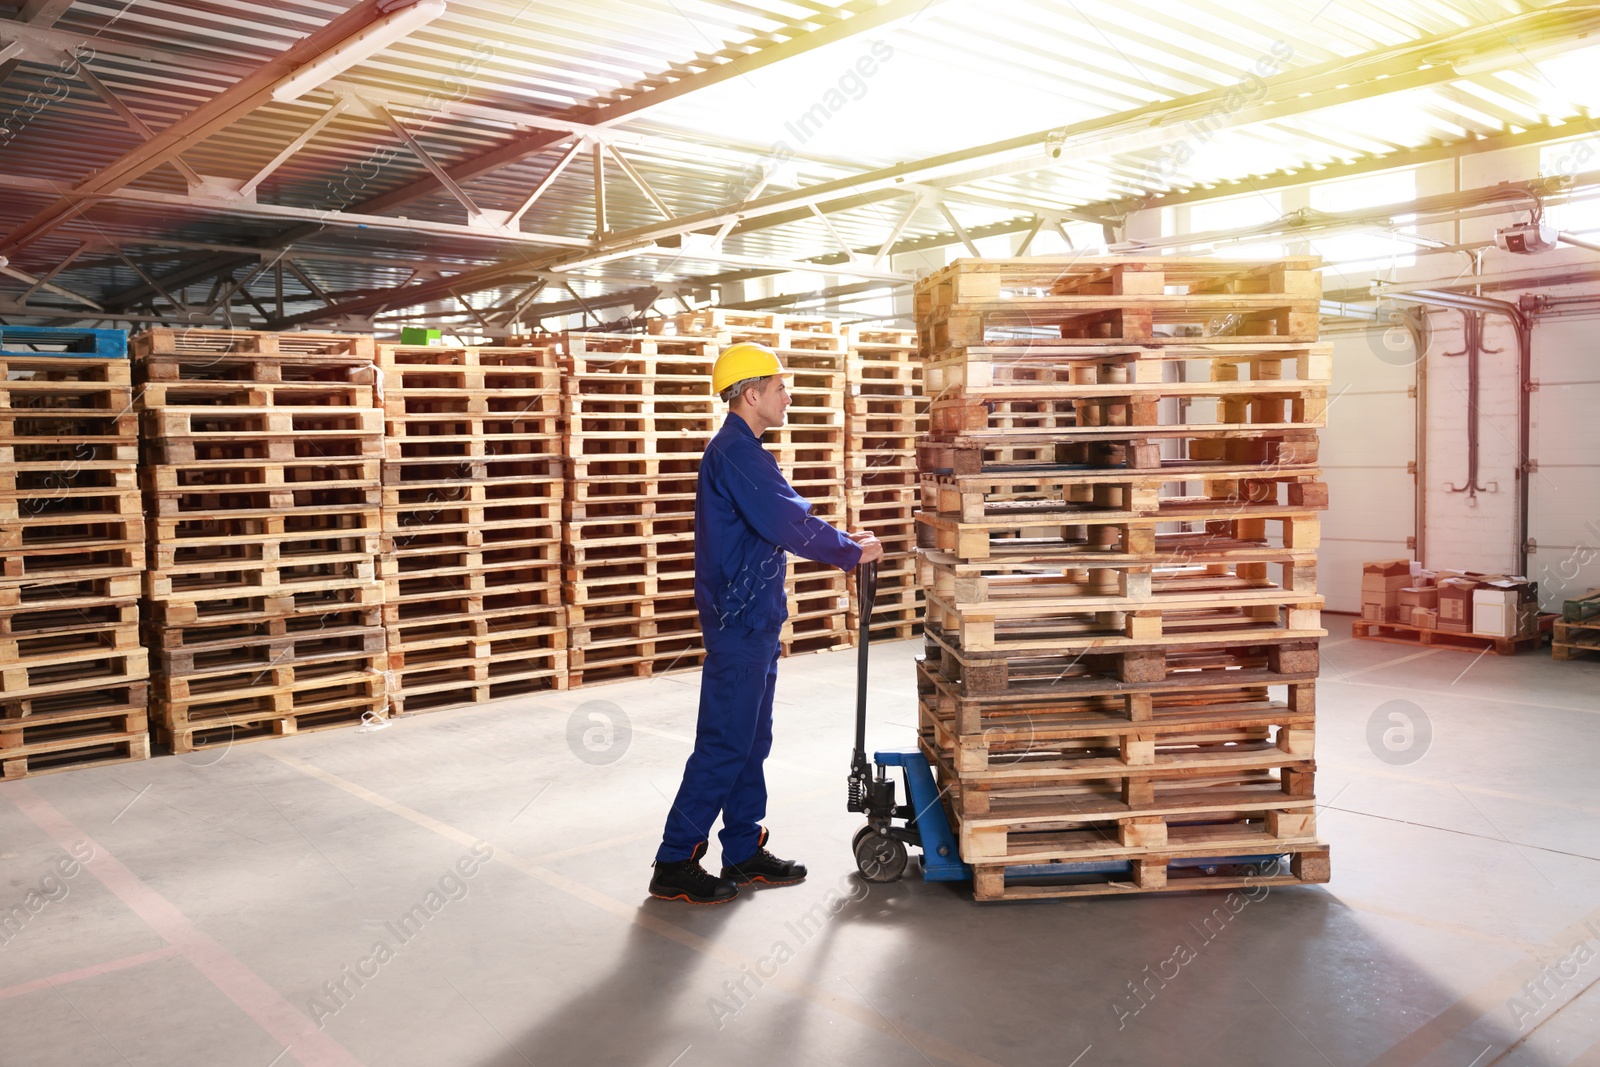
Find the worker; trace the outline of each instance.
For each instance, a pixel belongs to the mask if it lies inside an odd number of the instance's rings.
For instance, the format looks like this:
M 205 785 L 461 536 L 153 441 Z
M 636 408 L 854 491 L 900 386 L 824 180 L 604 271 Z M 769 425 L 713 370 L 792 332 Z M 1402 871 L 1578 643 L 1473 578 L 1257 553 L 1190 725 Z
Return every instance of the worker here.
M 792 885 L 807 877 L 803 864 L 779 859 L 766 849 L 764 762 L 771 748 L 773 703 L 781 627 L 788 614 L 785 579 L 788 552 L 847 570 L 882 558 L 883 546 L 870 532 L 847 533 L 812 515 L 810 503 L 793 490 L 760 440 L 766 430 L 783 424 L 790 400 L 779 358 L 770 348 L 742 342 L 726 349 L 713 365 L 713 391 L 729 404 L 729 415 L 705 451 L 699 468 L 695 517 L 695 596 L 705 647 L 695 744 L 667 819 L 649 890 L 653 897 L 702 904 L 722 903 L 737 897 L 739 885 Z M 718 878 L 703 868 L 711 827 L 720 812 L 723 826 L 719 837 L 724 865 Z

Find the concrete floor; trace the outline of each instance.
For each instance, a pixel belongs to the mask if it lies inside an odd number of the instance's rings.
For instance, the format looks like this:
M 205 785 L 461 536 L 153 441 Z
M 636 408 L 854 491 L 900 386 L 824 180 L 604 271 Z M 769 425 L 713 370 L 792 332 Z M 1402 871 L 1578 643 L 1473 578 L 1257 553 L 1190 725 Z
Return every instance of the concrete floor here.
M 848 843 L 858 821 L 843 810 L 853 703 L 854 652 L 801 657 L 780 668 L 778 742 L 769 769 L 774 850 L 810 863 L 807 884 L 751 893 L 723 908 L 697 908 L 648 900 L 649 861 L 691 740 L 698 675 L 620 684 L 418 717 L 372 732 L 339 731 L 0 785 L 0 914 L 23 909 L 0 947 L 0 1065 L 464 1066 L 761 1064 L 1146 1065 L 1600 1065 L 1600 775 L 1600 663 L 1424 651 L 1348 639 L 1348 621 L 1332 618 L 1319 696 L 1320 830 L 1333 847 L 1331 885 L 1273 890 L 1204 932 L 1221 893 L 977 905 L 954 886 L 911 882 L 869 887 L 854 881 Z M 874 647 L 871 744 L 910 743 L 915 715 L 912 661 L 918 641 Z M 1369 719 L 1419 707 L 1432 724 L 1425 756 L 1408 766 L 1386 763 L 1367 742 Z M 629 725 L 605 735 L 592 711 Z

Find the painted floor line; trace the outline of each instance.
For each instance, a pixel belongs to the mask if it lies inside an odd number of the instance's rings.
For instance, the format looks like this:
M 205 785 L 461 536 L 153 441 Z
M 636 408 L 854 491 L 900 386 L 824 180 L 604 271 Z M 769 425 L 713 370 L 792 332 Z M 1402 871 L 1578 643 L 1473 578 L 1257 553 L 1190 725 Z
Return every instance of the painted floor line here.
M 280 993 L 199 928 L 169 902 L 23 782 L 12 783 L 4 796 L 61 847 L 69 852 L 86 842 L 94 848 L 94 858 L 82 865 L 271 1037 L 292 1049 L 291 1054 L 305 1067 L 362 1067 L 361 1062 L 293 1006 Z
M 1419 659 L 1437 655 L 1443 650 L 1433 648 L 1391 659 L 1364 667 L 1346 671 L 1342 670 L 1338 672 L 1340 676 L 1336 681 L 1347 681 L 1351 678 L 1368 673 L 1386 669 Z
M 496 863 L 503 863 L 557 890 L 708 957 L 735 971 L 759 965 L 757 960 L 680 927 L 648 912 L 637 904 L 626 903 L 533 862 L 491 842 Z M 900 1028 L 883 1019 L 868 1006 L 779 972 L 765 982 L 886 1036 L 906 1038 L 921 1053 L 958 1067 L 1001 1067 L 993 1061 L 937 1037 L 908 1027 Z M 291 768 L 468 848 L 484 840 L 299 758 L 273 753 L 271 757 Z
M 171 945 L 162 948 L 100 963 L 0 989 L 0 1000 L 7 999 L 108 974 L 164 959 L 180 956 L 182 951 Z

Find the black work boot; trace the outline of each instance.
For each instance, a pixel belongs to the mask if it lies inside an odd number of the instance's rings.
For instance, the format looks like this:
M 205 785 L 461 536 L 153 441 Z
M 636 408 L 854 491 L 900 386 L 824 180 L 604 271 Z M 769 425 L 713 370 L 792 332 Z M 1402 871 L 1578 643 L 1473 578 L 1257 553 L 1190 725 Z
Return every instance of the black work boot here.
M 696 845 L 690 858 L 686 860 L 654 863 L 654 873 L 648 890 L 652 896 L 663 900 L 682 900 L 696 904 L 721 904 L 733 899 L 738 895 L 738 887 L 725 877 L 719 878 L 713 876 L 700 865 L 700 858 L 706 854 L 707 843 L 703 842 Z
M 769 835 L 768 830 L 762 826 L 757 850 L 751 857 L 739 863 L 726 865 L 722 868 L 721 877 L 737 885 L 756 883 L 774 886 L 791 885 L 803 881 L 808 873 L 805 866 L 794 861 L 779 859 L 764 848 Z

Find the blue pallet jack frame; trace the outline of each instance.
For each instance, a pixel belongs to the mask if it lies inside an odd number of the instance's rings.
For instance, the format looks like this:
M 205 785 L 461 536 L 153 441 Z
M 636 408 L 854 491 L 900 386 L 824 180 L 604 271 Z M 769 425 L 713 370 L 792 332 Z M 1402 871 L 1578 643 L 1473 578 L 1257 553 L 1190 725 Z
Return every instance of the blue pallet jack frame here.
M 876 592 L 877 564 L 858 566 L 860 615 L 855 746 L 848 781 L 848 811 L 865 814 L 868 822 L 853 836 L 852 845 L 858 871 L 867 882 L 888 883 L 900 880 L 910 867 L 912 849 L 919 849 L 923 880 L 932 882 L 971 881 L 973 869 L 959 856 L 959 848 L 926 754 L 918 747 L 875 750 L 871 766 L 865 756 L 866 686 L 869 658 L 869 625 Z M 1125 859 L 1012 866 L 1006 869 L 1006 882 L 1019 884 L 1130 875 L 1134 865 Z M 1172 859 L 1168 867 L 1201 869 L 1209 874 L 1220 868 L 1249 868 L 1263 875 L 1279 868 L 1287 857 L 1279 854 Z M 891 767 L 899 769 L 907 803 L 896 803 L 896 780 L 890 776 Z

